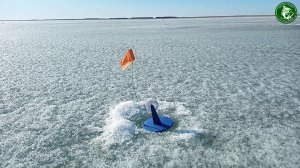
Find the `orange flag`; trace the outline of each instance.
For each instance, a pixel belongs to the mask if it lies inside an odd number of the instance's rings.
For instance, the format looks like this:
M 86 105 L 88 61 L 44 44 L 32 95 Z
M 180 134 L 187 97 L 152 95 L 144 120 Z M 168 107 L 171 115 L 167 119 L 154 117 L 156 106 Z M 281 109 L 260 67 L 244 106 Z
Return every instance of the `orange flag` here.
M 129 50 L 124 56 L 121 60 L 120 62 L 122 70 L 124 71 L 130 64 L 132 64 L 135 59 L 134 54 L 132 49 L 129 49 Z

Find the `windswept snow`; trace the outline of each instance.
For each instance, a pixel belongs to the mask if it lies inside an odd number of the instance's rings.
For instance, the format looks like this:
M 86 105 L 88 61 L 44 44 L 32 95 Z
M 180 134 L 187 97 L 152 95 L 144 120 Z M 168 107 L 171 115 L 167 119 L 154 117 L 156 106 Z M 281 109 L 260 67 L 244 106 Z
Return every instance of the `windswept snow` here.
M 299 167 L 300 153 L 300 31 L 298 19 L 291 26 L 278 23 L 274 17 L 254 18 L 173 19 L 155 20 L 58 21 L 12 22 L 3 22 L 0 27 L 0 167 L 167 167 Z M 141 122 L 151 116 L 144 106 L 149 99 L 157 100 L 159 104 L 158 112 L 172 118 L 175 122 L 174 126 L 167 132 L 155 134 L 143 130 Z M 134 81 L 137 95 L 133 98 L 133 88 L 130 68 L 123 73 L 120 68 L 119 61 L 128 48 L 133 48 L 136 55 L 134 66 Z

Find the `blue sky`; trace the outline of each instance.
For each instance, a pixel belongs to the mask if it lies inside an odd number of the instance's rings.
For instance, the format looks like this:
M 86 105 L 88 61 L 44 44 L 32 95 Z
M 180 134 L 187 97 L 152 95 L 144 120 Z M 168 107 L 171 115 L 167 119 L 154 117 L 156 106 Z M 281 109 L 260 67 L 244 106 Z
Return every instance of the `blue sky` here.
M 117 17 L 151 16 L 205 16 L 228 15 L 237 15 L 268 14 L 273 14 L 277 5 L 283 1 L 275 0 L 0 0 L 0 19 L 37 19 L 60 18 L 83 18 L 94 17 L 98 18 Z M 293 3 L 294 3 L 300 11 L 300 0 L 288 0 Z

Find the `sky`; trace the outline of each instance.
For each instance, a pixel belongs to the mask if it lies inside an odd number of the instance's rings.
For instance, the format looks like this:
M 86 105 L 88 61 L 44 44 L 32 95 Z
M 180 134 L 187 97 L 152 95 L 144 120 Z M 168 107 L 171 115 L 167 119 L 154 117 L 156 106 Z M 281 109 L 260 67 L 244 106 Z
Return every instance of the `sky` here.
M 276 6 L 283 0 L 277 0 L 0 0 L 0 20 L 15 19 L 60 19 L 91 18 L 127 17 L 148 16 L 154 17 L 159 16 L 209 16 L 232 15 L 274 15 Z M 287 0 L 291 2 L 300 10 L 300 0 Z

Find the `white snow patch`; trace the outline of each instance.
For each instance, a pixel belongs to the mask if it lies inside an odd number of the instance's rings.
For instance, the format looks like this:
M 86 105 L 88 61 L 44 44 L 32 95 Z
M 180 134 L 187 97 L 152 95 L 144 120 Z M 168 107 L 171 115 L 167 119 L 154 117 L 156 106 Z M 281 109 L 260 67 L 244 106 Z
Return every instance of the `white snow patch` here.
M 103 129 L 104 133 L 98 138 L 97 139 L 104 143 L 105 146 L 115 144 L 120 144 L 126 141 L 131 139 L 136 133 L 137 135 L 137 127 L 135 123 L 135 121 L 140 115 L 141 114 L 145 112 L 144 107 L 141 103 L 135 103 L 132 101 L 125 101 L 127 102 L 122 102 L 118 104 L 109 111 L 109 116 L 106 120 L 106 123 Z
M 131 140 L 134 136 L 140 132 L 149 133 L 141 129 L 137 128 L 137 124 L 142 124 L 141 118 L 146 119 L 145 116 L 148 112 L 146 110 L 145 105 L 148 100 L 146 100 L 139 102 L 128 101 L 122 102 L 118 104 L 111 108 L 109 112 L 109 116 L 106 120 L 103 128 L 104 132 L 101 136 L 95 139 L 97 141 L 102 143 L 107 147 L 114 144 L 121 144 L 126 141 Z M 159 101 L 159 105 L 158 109 L 159 115 L 187 115 L 191 112 L 185 108 L 182 103 L 175 102 Z M 184 131 L 182 132 L 177 132 L 171 135 L 171 139 L 178 140 L 183 140 L 183 139 L 187 140 L 193 138 L 197 133 L 193 131 Z M 168 114 L 164 112 L 170 111 L 174 109 L 174 114 Z

